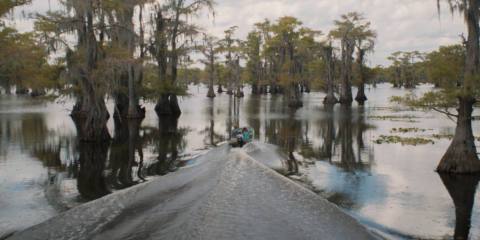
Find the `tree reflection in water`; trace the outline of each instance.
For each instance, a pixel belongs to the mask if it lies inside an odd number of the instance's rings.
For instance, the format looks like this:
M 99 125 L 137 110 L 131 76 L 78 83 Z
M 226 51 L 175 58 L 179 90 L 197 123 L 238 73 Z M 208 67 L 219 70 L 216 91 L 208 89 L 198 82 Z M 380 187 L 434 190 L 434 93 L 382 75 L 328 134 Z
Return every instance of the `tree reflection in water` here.
M 265 128 L 265 138 L 267 142 L 278 146 L 287 153 L 287 157 L 284 162 L 287 175 L 297 175 L 299 172 L 299 163 L 294 154 L 298 149 L 303 141 L 302 126 L 302 121 L 295 119 L 295 113 L 296 112 L 292 111 L 287 112 L 288 116 L 286 119 L 275 119 L 273 118 L 266 121 Z M 272 101 L 273 105 L 275 102 L 273 99 Z
M 143 139 L 140 138 L 139 133 L 142 120 L 138 119 L 126 119 L 114 118 L 114 127 L 115 125 L 114 136 L 110 149 L 109 166 L 110 173 L 109 176 L 109 182 L 114 189 L 123 189 L 137 184 L 139 181 L 134 179 L 135 175 L 133 169 L 134 167 L 138 167 L 137 174 L 138 178 L 143 181 L 145 180 L 141 173 L 143 160 Z M 136 161 L 136 154 L 138 151 L 139 161 Z
M 186 147 L 186 142 L 184 138 L 189 129 L 178 128 L 178 119 L 174 117 L 167 117 L 163 116 L 159 118 L 159 124 L 158 131 L 151 132 L 154 136 L 154 140 L 156 143 L 156 151 L 158 155 L 156 162 L 147 167 L 147 171 L 148 175 L 165 175 L 176 170 L 181 167 L 183 163 L 179 161 L 179 153 L 183 152 Z
M 179 159 L 179 153 L 183 152 L 186 146 L 184 138 L 187 130 L 178 128 L 178 119 L 170 117 L 163 117 L 159 119 L 159 128 L 141 128 L 141 120 L 133 119 L 114 119 L 114 137 L 111 143 L 103 143 L 105 144 L 80 142 L 78 144 L 78 153 L 79 157 L 77 166 L 71 169 L 76 169 L 77 184 L 80 195 L 87 200 L 93 200 L 108 194 L 113 191 L 130 187 L 146 180 L 144 175 L 165 175 L 181 167 L 182 163 Z M 144 148 L 149 144 L 154 146 L 157 157 L 155 162 L 144 167 Z M 81 124 L 81 121 L 75 121 L 76 124 Z M 109 160 L 107 165 L 107 156 Z
M 208 120 L 206 121 L 210 124 L 204 129 L 200 133 L 205 135 L 205 138 L 203 142 L 204 142 L 205 146 L 209 146 L 216 147 L 218 143 L 219 143 L 225 140 L 224 136 L 223 135 L 216 132 L 215 131 L 215 110 L 214 99 L 209 99 L 208 105 L 206 109 L 206 112 Z
M 77 178 L 77 185 L 79 193 L 84 199 L 91 200 L 97 199 L 110 193 L 107 184 L 106 178 L 104 175 L 105 166 L 108 152 L 109 143 L 102 143 L 80 142 L 79 145 L 79 170 Z
M 75 165 L 77 165 L 74 169 L 79 170 L 75 174 L 77 178 L 77 188 L 79 193 L 84 199 L 89 200 L 97 199 L 110 193 L 105 175 L 104 174 L 109 147 L 109 142 L 103 142 L 97 143 L 80 141 L 80 136 L 82 132 L 84 121 L 84 119 L 72 118 L 76 128 L 78 137 L 77 138 L 78 143 L 77 145 L 78 159 Z
M 320 136 L 323 140 L 323 144 L 321 145 L 319 154 L 318 155 L 320 159 L 328 159 L 329 162 L 331 162 L 334 149 L 335 134 L 334 113 L 334 105 L 325 105 L 324 112 L 326 117 L 322 119 L 319 123 L 321 132 Z
M 240 127 L 240 109 L 241 99 L 236 97 L 232 95 L 229 95 L 228 106 L 228 116 L 226 119 L 226 127 L 227 135 L 229 140 L 232 139 L 232 130 L 236 128 Z
M 338 125 L 338 134 L 335 140 L 336 150 L 340 149 L 339 156 L 339 161 L 333 161 L 333 163 L 347 171 L 353 172 L 357 170 L 369 170 L 374 158 L 371 146 L 365 144 L 364 137 L 365 132 L 372 127 L 365 123 L 364 107 L 360 107 L 356 110 L 350 107 L 340 107 Z M 330 140 L 324 142 L 328 145 L 326 146 L 329 150 L 328 144 Z M 331 137 L 331 133 L 327 133 L 326 136 Z M 355 147 L 357 151 L 355 152 Z M 367 155 L 365 159 L 363 158 Z
M 248 116 L 247 119 L 248 126 L 253 128 L 255 133 L 255 139 L 259 139 L 261 133 L 260 130 L 260 115 L 259 117 L 261 107 L 261 103 L 262 103 L 260 95 L 251 95 L 246 102 L 245 111 L 245 115 Z
M 340 111 L 339 128 L 337 142 L 336 144 L 340 146 L 341 151 L 340 156 L 340 166 L 344 169 L 348 171 L 352 171 L 356 169 L 356 161 L 353 146 L 352 110 L 350 107 L 341 106 Z
M 139 135 L 141 120 L 133 119 L 126 119 L 114 118 L 114 137 L 111 143 L 99 143 L 81 142 L 78 138 L 78 146 L 77 151 L 79 157 L 76 166 L 71 167 L 77 180 L 78 191 L 83 198 L 87 200 L 91 200 L 99 198 L 108 194 L 115 190 L 122 189 L 132 186 L 140 182 L 139 180 L 135 180 L 134 168 L 138 166 L 137 171 L 138 179 L 144 180 L 141 174 L 141 168 L 143 161 L 143 140 Z M 74 120 L 77 130 L 81 129 L 82 119 Z M 140 160 L 136 162 L 136 151 Z M 109 160 L 107 165 L 107 156 Z
M 454 233 L 454 239 L 459 240 L 465 240 L 469 239 L 469 235 L 471 226 L 471 220 L 473 207 L 474 205 L 475 195 L 479 181 L 480 181 L 480 175 L 457 175 L 439 174 L 442 181 L 450 195 L 452 199 L 455 206 L 455 211 L 456 221 Z
M 302 140 L 301 125 L 300 121 L 295 120 L 293 111 L 290 116 L 286 122 L 286 126 L 281 128 L 281 135 L 284 142 L 283 146 L 284 146 L 288 153 L 287 165 L 288 175 L 295 175 L 299 173 L 298 162 L 295 157 L 294 153 L 298 144 L 298 139 Z

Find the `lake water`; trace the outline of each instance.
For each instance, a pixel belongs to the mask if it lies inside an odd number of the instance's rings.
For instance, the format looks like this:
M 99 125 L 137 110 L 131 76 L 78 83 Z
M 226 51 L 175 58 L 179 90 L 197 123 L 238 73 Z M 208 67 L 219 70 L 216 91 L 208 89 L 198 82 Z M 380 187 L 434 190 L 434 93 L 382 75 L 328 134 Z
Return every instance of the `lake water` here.
M 448 135 L 453 133 L 455 124 L 443 115 L 432 112 L 415 111 L 389 102 L 389 96 L 407 94 L 407 90 L 393 89 L 388 83 L 366 90 L 370 101 L 363 107 L 325 109 L 322 104 L 324 93 L 310 93 L 303 96 L 304 107 L 296 111 L 288 109 L 280 96 L 248 96 L 237 101 L 223 93 L 213 100 L 205 98 L 207 89 L 202 86 L 189 86 L 190 95 L 179 99 L 183 113 L 179 120 L 158 119 L 153 110 L 153 104 L 146 102 L 147 116 L 142 122 L 114 122 L 113 118 L 108 123 L 113 139 L 111 143 L 102 145 L 85 144 L 77 141 L 75 124 L 68 115 L 73 103 L 68 100 L 50 101 L 13 96 L 0 96 L 0 236 L 34 225 L 75 206 L 151 179 L 159 175 L 166 175 L 192 163 L 194 158 L 228 139 L 232 126 L 252 126 L 255 130 L 255 141 L 268 144 L 279 146 L 280 156 L 284 156 L 277 170 L 308 187 L 337 205 L 369 227 L 390 238 L 409 239 L 414 238 L 441 239 L 470 234 L 471 239 L 480 239 L 480 194 L 477 177 L 440 176 L 433 171 L 449 144 Z M 417 137 L 431 141 L 426 144 L 413 145 L 381 142 L 383 136 Z M 480 137 L 480 122 L 474 121 L 475 134 Z M 422 86 L 413 91 L 419 93 L 429 90 L 429 86 Z

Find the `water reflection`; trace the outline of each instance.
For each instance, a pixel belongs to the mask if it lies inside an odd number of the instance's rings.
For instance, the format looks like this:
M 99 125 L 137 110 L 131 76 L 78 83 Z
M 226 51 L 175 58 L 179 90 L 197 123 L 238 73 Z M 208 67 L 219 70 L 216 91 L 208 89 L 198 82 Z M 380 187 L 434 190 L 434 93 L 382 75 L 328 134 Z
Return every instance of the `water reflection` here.
M 381 86 L 372 91 L 369 106 L 344 109 L 338 107 L 325 107 L 321 104 L 324 95 L 313 93 L 304 96 L 305 107 L 294 112 L 283 104 L 282 96 L 258 95 L 237 99 L 229 95 L 219 95 L 214 100 L 206 99 L 202 88 L 190 89 L 191 94 L 180 101 L 184 112 L 180 119 L 157 118 L 151 105 L 147 105 L 147 117 L 143 122 L 110 120 L 109 126 L 114 138 L 105 146 L 94 146 L 79 143 L 76 137 L 75 128 L 67 114 L 57 108 L 37 110 L 38 104 L 26 105 L 20 100 L 9 105 L 30 109 L 24 113 L 2 113 L 2 102 L 0 106 L 0 178 L 3 182 L 14 182 L 9 185 L 0 182 L 4 194 L 0 194 L 0 202 L 11 202 L 29 198 L 14 195 L 25 190 L 23 183 L 37 183 L 37 189 L 30 191 L 40 196 L 47 180 L 60 191 L 68 190 L 85 199 L 93 199 L 126 187 L 148 180 L 150 176 L 168 174 L 189 163 L 187 158 L 218 144 L 228 138 L 233 125 L 254 127 L 256 140 L 278 146 L 283 153 L 283 173 L 293 175 L 305 174 L 300 179 L 308 179 L 322 195 L 350 212 L 367 220 L 362 222 L 402 233 L 398 236 L 415 236 L 419 238 L 440 238 L 453 232 L 453 217 L 449 213 L 451 206 L 469 202 L 456 196 L 452 189 L 466 187 L 470 183 L 456 183 L 457 187 L 448 187 L 453 203 L 438 176 L 432 172 L 449 141 L 438 140 L 435 145 L 410 147 L 392 144 L 374 145 L 374 139 L 381 135 L 390 135 L 393 127 L 414 127 L 447 131 L 451 129 L 450 122 L 437 118 L 424 118 L 425 112 L 397 112 L 385 106 L 390 95 L 403 95 L 402 91 Z M 417 115 L 419 121 L 415 123 L 398 121 L 374 120 L 369 116 L 396 115 Z M 456 209 L 467 209 L 457 213 L 457 235 L 465 237 L 464 230 L 468 223 L 461 213 L 469 210 L 464 204 Z M 478 212 L 474 207 L 470 235 L 478 237 Z M 17 216 L 19 212 L 9 215 L 5 209 L 0 216 L 0 220 Z M 43 205 L 33 200 L 21 206 L 34 206 Z M 50 197 L 63 198 L 62 194 Z M 18 170 L 20 174 L 9 174 Z M 478 191 L 474 198 L 479 199 Z M 478 130 L 478 121 L 474 127 Z
M 356 169 L 357 164 L 353 148 L 353 134 L 352 119 L 352 115 L 351 108 L 341 107 L 341 116 L 339 122 L 339 129 L 338 136 L 336 144 L 339 145 L 341 150 L 340 155 L 340 162 L 339 166 L 344 169 L 348 171 L 352 171 Z
M 110 193 L 107 183 L 106 178 L 104 174 L 108 151 L 108 143 L 100 143 L 80 142 L 78 150 L 79 154 L 78 165 L 77 185 L 78 191 L 83 198 L 89 200 L 97 199 Z
M 294 175 L 298 174 L 299 170 L 298 162 L 294 154 L 299 144 L 299 141 L 303 140 L 301 130 L 301 122 L 293 118 L 293 112 L 291 112 L 288 119 L 285 123 L 285 127 L 280 125 L 281 144 L 278 144 L 286 150 L 288 154 L 287 165 L 287 175 Z M 271 132 L 273 131 L 268 131 Z
M 129 187 L 139 183 L 139 181 L 134 179 L 136 175 L 140 181 L 145 181 L 145 179 L 142 175 L 142 170 L 144 158 L 143 149 L 144 140 L 140 136 L 140 128 L 142 120 L 138 119 L 126 119 L 114 118 L 114 137 L 111 144 L 109 162 L 109 166 L 110 172 L 109 177 L 109 181 L 113 188 L 117 189 L 121 189 Z M 137 167 L 137 173 L 134 172 L 134 167 Z M 138 154 L 138 161 L 136 161 L 136 154 Z
M 334 143 L 336 135 L 335 132 L 336 132 L 334 122 L 334 107 L 326 105 L 324 109 L 324 114 L 325 112 L 326 117 L 321 119 L 318 124 L 319 124 L 321 132 L 319 135 L 323 139 L 323 143 L 321 147 L 318 155 L 319 159 L 327 159 L 331 163 L 334 149 Z
M 454 203 L 455 207 L 455 214 L 456 222 L 455 220 L 454 240 L 465 240 L 469 239 L 471 224 L 472 211 L 473 209 L 477 187 L 480 180 L 480 175 L 469 175 L 459 176 L 444 174 L 439 174 L 441 179 Z
M 208 105 L 206 108 L 207 122 L 208 124 L 203 131 L 199 132 L 204 135 L 205 135 L 204 141 L 203 142 L 205 146 L 209 146 L 213 147 L 217 146 L 217 144 L 225 140 L 225 139 L 224 135 L 215 131 L 215 107 L 214 100 L 209 98 Z
M 184 164 L 179 158 L 179 153 L 183 152 L 186 147 L 186 142 L 184 138 L 189 129 L 178 128 L 178 119 L 174 117 L 163 117 L 158 119 L 158 129 L 149 133 L 153 135 L 155 147 L 156 153 L 158 154 L 157 161 L 147 167 L 147 175 L 165 175 L 176 170 Z
M 339 155 L 339 158 L 333 161 L 334 164 L 343 169 L 350 172 L 360 170 L 364 171 L 369 170 L 374 160 L 374 158 L 370 144 L 366 144 L 364 140 L 364 133 L 372 127 L 365 123 L 365 116 L 363 106 L 355 109 L 348 107 L 340 107 L 338 119 L 338 132 L 335 136 L 335 128 L 333 125 L 333 119 L 325 119 L 326 123 L 324 127 L 324 146 L 321 154 L 331 159 L 332 143 L 332 139 L 334 139 L 335 146 L 333 150 L 335 154 Z M 368 143 L 371 143 L 370 138 Z
M 240 127 L 240 106 L 243 99 L 235 97 L 232 95 L 228 95 L 228 104 L 227 106 L 228 110 L 228 115 L 226 119 L 226 132 L 229 140 L 233 137 L 232 134 L 232 130 L 236 128 Z

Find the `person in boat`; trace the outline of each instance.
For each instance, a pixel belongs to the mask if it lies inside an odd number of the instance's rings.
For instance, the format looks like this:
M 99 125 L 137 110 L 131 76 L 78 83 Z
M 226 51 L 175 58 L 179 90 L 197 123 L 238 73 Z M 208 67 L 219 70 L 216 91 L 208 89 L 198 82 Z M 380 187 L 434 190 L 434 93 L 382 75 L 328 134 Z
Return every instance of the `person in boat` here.
M 243 143 L 242 145 L 248 142 L 250 142 L 251 139 L 250 132 L 246 127 L 244 129 L 243 127 L 242 137 Z
M 236 146 L 243 147 L 243 145 L 251 141 L 252 139 L 252 134 L 250 130 L 246 127 L 242 128 L 235 128 L 232 132 L 232 136 L 236 139 L 236 143 L 231 143 Z

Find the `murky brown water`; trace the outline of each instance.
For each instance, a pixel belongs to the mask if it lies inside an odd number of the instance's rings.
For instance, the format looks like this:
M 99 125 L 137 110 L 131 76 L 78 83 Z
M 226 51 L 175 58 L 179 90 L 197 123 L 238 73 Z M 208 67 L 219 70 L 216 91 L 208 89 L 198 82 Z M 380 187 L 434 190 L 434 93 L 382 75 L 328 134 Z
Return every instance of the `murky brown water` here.
M 389 103 L 388 98 L 393 95 L 403 95 L 407 91 L 390 88 L 387 84 L 367 91 L 370 100 L 366 107 L 325 109 L 321 104 L 324 94 L 312 93 L 304 96 L 305 107 L 294 112 L 285 107 L 281 97 L 262 96 L 256 97 L 249 96 L 236 102 L 227 95 L 219 95 L 213 102 L 205 97 L 207 89 L 197 86 L 190 86 L 190 96 L 181 98 L 182 116 L 178 121 L 158 120 L 151 104 L 147 104 L 147 118 L 141 122 L 108 122 L 114 140 L 107 145 L 78 144 L 75 125 L 68 115 L 69 101 L 57 103 L 12 96 L 0 96 L 0 235 L 36 224 L 67 209 L 82 203 L 148 180 L 158 175 L 165 175 L 191 163 L 191 158 L 228 139 L 229 129 L 234 125 L 247 125 L 255 128 L 257 141 L 279 146 L 285 156 L 282 173 L 302 182 L 350 213 L 363 223 L 393 238 L 442 238 L 469 233 L 472 239 L 480 238 L 480 193 L 477 189 L 478 179 L 472 177 L 454 178 L 445 176 L 441 177 L 433 171 L 449 143 L 448 139 L 435 139 L 434 134 L 443 135 L 453 133 L 454 123 L 441 115 L 429 112 L 413 111 Z M 396 144 L 379 144 L 375 142 L 381 135 L 418 136 L 433 140 L 435 144 L 411 146 Z M 392 128 L 419 128 L 417 132 L 395 133 Z M 475 134 L 480 136 L 480 122 L 474 122 Z M 415 91 L 424 91 L 428 87 L 421 87 Z M 466 227 L 471 218 L 471 228 Z

